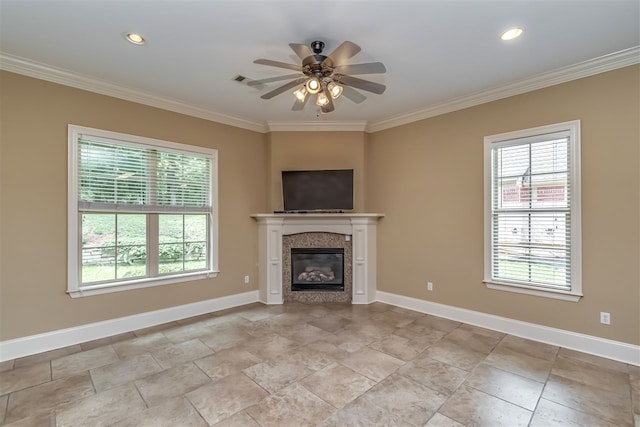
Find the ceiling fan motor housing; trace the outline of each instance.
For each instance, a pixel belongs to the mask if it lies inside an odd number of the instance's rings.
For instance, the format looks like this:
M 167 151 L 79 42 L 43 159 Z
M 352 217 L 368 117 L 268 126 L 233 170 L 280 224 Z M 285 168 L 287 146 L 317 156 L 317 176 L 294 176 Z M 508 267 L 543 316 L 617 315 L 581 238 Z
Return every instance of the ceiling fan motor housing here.
M 331 59 L 326 56 L 321 54 L 325 46 L 325 43 L 321 41 L 315 41 L 310 44 L 311 49 L 313 50 L 314 54 L 303 59 L 302 65 L 304 74 L 310 77 L 315 77 L 320 79 L 331 76 L 335 68 Z
M 302 70 L 304 74 L 311 77 L 312 76 L 319 78 L 328 77 L 333 73 L 334 69 L 333 63 L 331 59 L 326 56 L 322 55 L 313 55 L 305 58 L 302 63 L 303 70 Z

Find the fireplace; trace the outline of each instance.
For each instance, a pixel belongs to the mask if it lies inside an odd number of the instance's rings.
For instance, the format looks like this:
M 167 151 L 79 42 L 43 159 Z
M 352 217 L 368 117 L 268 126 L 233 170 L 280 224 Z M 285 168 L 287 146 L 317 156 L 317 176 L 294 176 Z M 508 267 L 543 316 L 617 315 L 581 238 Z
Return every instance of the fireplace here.
M 295 292 L 300 291 L 345 291 L 344 274 L 344 248 L 315 248 L 291 248 L 291 290 Z
M 376 224 L 383 214 L 369 213 L 335 214 L 329 213 L 308 213 L 304 214 L 256 214 L 252 216 L 259 225 L 259 300 L 266 304 L 281 304 L 289 302 L 314 303 L 324 302 L 337 303 L 368 304 L 376 301 Z M 293 292 L 291 288 L 291 248 L 344 248 L 344 260 L 343 277 L 344 291 Z

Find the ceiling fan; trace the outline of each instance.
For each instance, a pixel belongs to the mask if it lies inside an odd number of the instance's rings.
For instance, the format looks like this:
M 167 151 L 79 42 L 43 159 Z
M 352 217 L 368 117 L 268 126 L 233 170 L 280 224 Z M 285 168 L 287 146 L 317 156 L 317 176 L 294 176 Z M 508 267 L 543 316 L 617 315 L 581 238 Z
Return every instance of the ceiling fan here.
M 384 64 L 380 62 L 353 64 L 346 64 L 347 60 L 360 52 L 361 48 L 353 42 L 346 41 L 341 44 L 331 53 L 327 55 L 321 54 L 326 44 L 321 41 L 314 41 L 309 45 L 290 43 L 290 47 L 302 61 L 301 66 L 267 59 L 257 59 L 253 63 L 294 70 L 304 74 L 292 74 L 263 79 L 249 82 L 248 85 L 253 86 L 276 81 L 293 79 L 293 80 L 261 96 L 262 99 L 270 99 L 282 93 L 299 86 L 293 93 L 297 98 L 291 110 L 298 111 L 303 109 L 311 95 L 316 94 L 316 103 L 321 109 L 324 114 L 335 110 L 333 101 L 343 94 L 347 98 L 357 104 L 362 103 L 367 98 L 354 88 L 381 95 L 386 89 L 385 85 L 355 77 L 352 75 L 373 74 L 381 74 L 387 72 Z

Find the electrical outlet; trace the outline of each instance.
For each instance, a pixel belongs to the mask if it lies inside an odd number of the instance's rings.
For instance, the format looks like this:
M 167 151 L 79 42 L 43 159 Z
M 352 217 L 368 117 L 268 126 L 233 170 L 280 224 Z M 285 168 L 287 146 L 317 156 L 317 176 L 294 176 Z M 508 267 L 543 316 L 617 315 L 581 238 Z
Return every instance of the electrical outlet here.
M 250 277 L 251 276 L 248 275 L 244 276 L 244 282 L 245 284 L 249 284 L 250 282 Z
M 611 321 L 610 314 L 611 313 L 605 312 L 600 312 L 600 323 L 602 324 L 609 325 Z
M 428 282 L 427 285 L 427 290 L 429 291 L 433 291 L 433 284 L 432 282 Z

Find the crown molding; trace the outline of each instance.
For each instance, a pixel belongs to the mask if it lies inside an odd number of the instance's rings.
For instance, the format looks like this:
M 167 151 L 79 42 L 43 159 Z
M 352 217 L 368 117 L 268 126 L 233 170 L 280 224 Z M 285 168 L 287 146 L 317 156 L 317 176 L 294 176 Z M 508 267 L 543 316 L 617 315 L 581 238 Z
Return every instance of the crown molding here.
M 301 131 L 355 131 L 364 132 L 367 125 L 367 121 L 342 122 L 332 121 L 334 122 L 322 121 L 317 122 L 313 121 L 308 121 L 306 122 L 268 122 L 267 126 L 270 132 Z
M 368 124 L 366 131 L 371 133 L 395 127 L 447 113 L 536 90 L 609 71 L 640 63 L 640 45 L 631 48 L 544 73 L 506 85 L 501 86 L 466 96 L 457 98 L 445 103 L 436 105 L 417 111 Z
M 207 109 L 182 102 L 178 100 L 158 96 L 82 75 L 72 72 L 4 53 L 0 53 L 0 69 L 11 72 L 47 81 L 122 99 L 207 120 L 262 133 L 268 132 L 265 124 L 251 121 L 232 116 L 211 111 Z
M 358 121 L 352 122 L 318 122 L 314 121 L 300 122 L 256 122 L 212 111 L 177 100 L 158 96 L 99 80 L 4 53 L 0 53 L 0 69 L 31 77 L 134 102 L 191 116 L 261 133 L 280 131 L 362 131 L 372 133 L 470 107 L 586 77 L 640 63 L 640 45 L 548 72 L 508 84 L 454 99 L 416 111 L 375 122 Z

